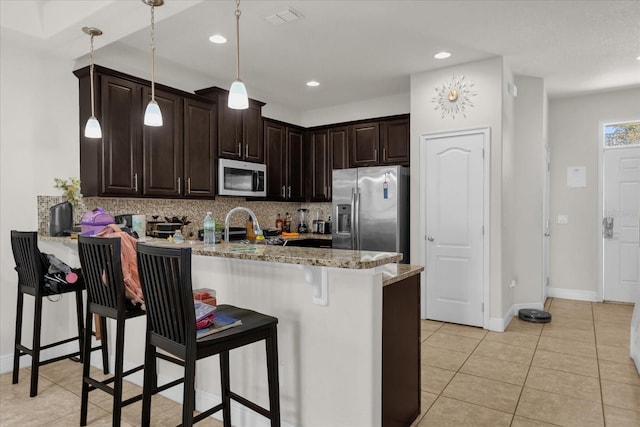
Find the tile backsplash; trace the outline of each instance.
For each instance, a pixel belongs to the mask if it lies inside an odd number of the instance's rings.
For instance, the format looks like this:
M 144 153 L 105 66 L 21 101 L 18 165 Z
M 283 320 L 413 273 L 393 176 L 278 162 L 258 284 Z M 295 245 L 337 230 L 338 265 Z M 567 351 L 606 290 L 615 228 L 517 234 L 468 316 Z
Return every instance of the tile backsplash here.
M 165 216 L 170 218 L 174 216 L 181 217 L 186 216 L 191 223 L 190 227 L 195 230 L 203 228 L 203 220 L 207 211 L 211 211 L 216 221 L 222 222 L 229 210 L 240 205 L 252 210 L 257 216 L 260 226 L 265 229 L 275 227 L 275 221 L 278 213 L 283 217 L 288 212 L 293 217 L 292 228 L 298 225 L 298 208 L 308 208 L 306 218 L 308 225 L 319 215 L 319 219 L 327 220 L 331 212 L 331 203 L 301 203 L 258 201 L 248 201 L 244 198 L 220 196 L 214 200 L 162 199 L 84 197 L 78 209 L 74 209 L 74 223 L 79 224 L 84 213 L 97 207 L 101 207 L 114 216 L 120 214 L 144 214 L 149 222 L 156 214 L 161 221 Z M 65 200 L 60 196 L 37 196 L 38 210 L 38 232 L 45 235 L 49 235 L 49 208 L 54 205 Z M 231 226 L 244 226 L 247 218 L 243 213 L 237 213 L 231 219 Z

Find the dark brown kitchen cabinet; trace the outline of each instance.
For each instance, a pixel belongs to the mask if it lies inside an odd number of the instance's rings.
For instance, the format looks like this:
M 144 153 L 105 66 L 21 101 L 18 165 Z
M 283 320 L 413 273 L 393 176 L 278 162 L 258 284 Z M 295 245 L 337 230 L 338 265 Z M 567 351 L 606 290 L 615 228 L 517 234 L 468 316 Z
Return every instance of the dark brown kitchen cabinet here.
M 184 103 L 184 174 L 185 180 L 183 192 L 186 197 L 193 197 L 214 198 L 216 191 L 216 172 L 217 168 L 216 160 L 217 116 L 216 104 L 185 98 Z
M 217 87 L 197 90 L 196 94 L 216 100 L 218 105 L 218 156 L 222 158 L 241 160 L 258 163 L 265 163 L 263 139 L 262 118 L 261 109 L 264 103 L 249 99 L 249 109 L 239 110 L 230 109 L 227 105 L 228 91 Z
M 80 169 L 82 191 L 85 196 L 132 196 L 174 198 L 193 197 L 214 198 L 215 192 L 216 102 L 161 85 L 156 85 L 156 99 L 163 115 L 163 127 L 143 126 L 143 114 L 150 96 L 150 82 L 96 65 L 95 80 L 96 116 L 102 125 L 103 139 L 92 139 L 84 137 L 84 124 L 91 113 L 89 71 L 87 66 L 74 72 L 79 79 L 80 97 Z
M 308 189 L 309 201 L 316 202 L 327 201 L 331 201 L 332 183 L 332 171 L 335 169 L 343 169 L 349 167 L 348 158 L 348 150 L 349 130 L 349 126 L 341 126 L 332 128 L 316 130 L 309 133 L 308 151 L 309 155 L 308 164 L 310 169 L 308 176 Z
M 303 142 L 303 133 L 301 129 L 283 123 L 268 119 L 263 119 L 265 158 L 267 170 L 267 198 L 274 200 L 287 201 L 304 201 L 305 193 L 304 159 Z
M 324 201 L 330 201 L 330 193 L 331 177 L 332 173 L 330 160 L 331 156 L 331 150 L 329 142 L 329 132 L 326 130 L 318 130 L 310 133 L 308 146 L 310 173 L 308 177 L 309 200 L 313 202 Z
M 144 173 L 143 186 L 143 195 L 147 196 L 168 197 L 177 197 L 182 195 L 183 177 L 183 98 L 176 95 L 156 90 L 155 99 L 159 105 L 163 119 L 163 125 L 159 127 L 143 126 L 143 169 Z M 147 87 L 142 87 L 142 95 L 144 107 L 151 98 L 151 89 Z
M 349 126 L 341 126 L 328 129 L 329 146 L 331 153 L 331 169 L 341 169 L 349 168 L 349 147 L 348 143 L 349 139 Z M 331 170 L 329 172 L 331 175 Z
M 401 118 L 403 119 L 389 120 L 380 122 L 380 145 L 382 148 L 382 156 L 380 159 L 380 164 L 387 165 L 402 165 L 409 166 L 410 162 L 410 137 L 409 118 Z
M 95 102 L 101 107 L 98 114 L 103 134 L 103 140 L 84 138 L 84 124 L 86 120 L 81 117 L 80 125 L 81 139 L 84 144 L 95 157 L 81 159 L 81 182 L 83 194 L 87 196 L 104 195 L 122 195 L 133 196 L 140 195 L 142 188 L 139 184 L 142 178 L 142 149 L 141 142 L 142 122 L 140 91 L 138 84 L 117 77 L 106 75 L 97 75 L 100 91 Z M 87 188 L 92 183 L 95 187 Z
M 359 123 L 351 126 L 350 151 L 350 167 L 358 167 L 384 165 L 409 165 L 410 161 L 409 118 L 403 118 L 373 122 Z

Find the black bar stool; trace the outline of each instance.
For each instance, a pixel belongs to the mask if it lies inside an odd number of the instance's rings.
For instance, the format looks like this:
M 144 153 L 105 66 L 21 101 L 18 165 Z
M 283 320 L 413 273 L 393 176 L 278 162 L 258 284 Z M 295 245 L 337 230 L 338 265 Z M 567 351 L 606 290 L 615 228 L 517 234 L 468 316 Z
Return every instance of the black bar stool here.
M 123 373 L 125 323 L 127 319 L 143 316 L 147 313 L 142 308 L 133 304 L 126 298 L 123 277 L 121 255 L 121 241 L 120 237 L 112 238 L 78 236 L 79 255 L 87 291 L 87 307 L 86 318 L 87 332 L 91 329 L 94 312 L 102 318 L 103 331 L 106 331 L 106 318 L 115 319 L 116 325 L 115 367 L 113 377 L 100 381 L 90 377 L 90 348 L 86 345 L 89 335 L 86 331 L 85 335 L 82 393 L 81 398 L 81 426 L 85 426 L 87 422 L 88 400 L 88 393 L 98 388 L 113 396 L 112 426 L 120 426 L 122 408 L 143 398 L 141 394 L 122 401 L 122 386 L 123 378 L 143 369 L 144 365 L 137 366 Z
M 68 358 L 74 358 L 79 356 L 82 361 L 83 335 L 84 330 L 82 317 L 83 313 L 83 297 L 84 283 L 81 278 L 75 283 L 60 286 L 59 292 L 54 292 L 45 286 L 44 277 L 45 273 L 37 243 L 37 232 L 26 232 L 11 230 L 11 245 L 18 275 L 18 285 L 13 368 L 12 383 L 17 384 L 19 379 L 19 361 L 21 356 L 28 355 L 32 357 L 31 372 L 30 397 L 35 397 L 38 392 L 38 385 L 39 367 Z M 42 308 L 44 299 L 50 296 L 75 292 L 78 335 L 74 337 L 62 340 L 46 345 L 41 345 Z M 28 348 L 22 344 L 22 327 L 24 298 L 25 294 L 33 295 L 35 302 L 32 347 Z M 75 341 L 79 340 L 79 351 L 44 360 L 40 360 L 41 351 Z M 96 350 L 103 347 L 98 346 L 90 350 Z M 107 349 L 103 348 L 103 356 Z M 89 334 L 89 348 L 91 342 Z
M 225 427 L 231 427 L 230 399 L 234 400 L 270 419 L 271 427 L 280 426 L 280 410 L 278 377 L 277 318 L 229 305 L 219 305 L 216 312 L 242 320 L 242 324 L 201 338 L 197 340 L 191 274 L 191 248 L 175 248 L 157 247 L 141 244 L 138 247 L 138 266 L 147 312 L 147 347 L 145 351 L 145 368 L 142 426 L 150 426 L 151 395 L 184 381 L 182 426 L 190 426 L 218 411 L 223 410 L 223 422 Z M 269 411 L 230 390 L 229 351 L 262 340 L 266 345 L 269 403 Z M 196 361 L 216 354 L 220 355 L 221 385 L 222 403 L 194 417 L 195 397 L 195 373 Z M 185 366 L 184 378 L 158 387 L 155 375 L 156 358 L 162 353 L 156 353 L 157 347 L 180 359 L 176 362 Z

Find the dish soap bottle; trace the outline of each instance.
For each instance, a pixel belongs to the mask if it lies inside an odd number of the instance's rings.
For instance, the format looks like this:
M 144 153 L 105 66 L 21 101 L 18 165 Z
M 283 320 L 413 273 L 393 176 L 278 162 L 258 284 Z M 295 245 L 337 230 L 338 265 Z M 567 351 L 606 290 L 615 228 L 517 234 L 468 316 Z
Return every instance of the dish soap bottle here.
M 203 239 L 205 247 L 211 247 L 215 246 L 215 221 L 212 216 L 212 212 L 207 212 L 207 213 L 204 219 L 204 237 Z
M 253 227 L 253 222 L 250 216 L 247 220 L 246 223 L 246 239 L 251 240 L 255 240 L 256 236 Z

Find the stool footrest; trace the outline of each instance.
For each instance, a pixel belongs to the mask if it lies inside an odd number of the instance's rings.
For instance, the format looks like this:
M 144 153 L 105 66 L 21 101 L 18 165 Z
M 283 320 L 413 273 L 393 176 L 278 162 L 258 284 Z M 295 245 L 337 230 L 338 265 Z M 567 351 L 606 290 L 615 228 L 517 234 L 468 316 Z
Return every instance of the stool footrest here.
M 75 351 L 75 352 L 62 355 L 49 359 L 39 361 L 37 366 L 42 366 L 62 360 L 67 359 L 73 358 L 81 355 L 81 351 Z M 33 350 L 24 346 L 24 345 L 19 344 L 15 346 L 19 349 L 18 357 L 28 355 L 33 357 Z M 63 342 L 55 343 L 45 346 L 40 346 L 41 350 L 47 349 L 73 340 L 77 340 L 77 338 L 72 338 Z
M 219 404 L 214 407 L 205 411 L 201 412 L 201 413 L 193 417 L 193 420 L 194 424 L 202 420 L 223 409 L 223 404 Z
M 158 393 L 173 387 L 182 383 L 184 383 L 184 378 L 180 378 L 182 379 L 177 379 L 168 383 L 162 385 L 155 388 L 153 394 Z
M 230 398 L 236 401 L 258 413 L 268 418 L 271 418 L 271 412 L 268 410 L 262 407 L 231 391 L 229 391 L 228 394 Z

